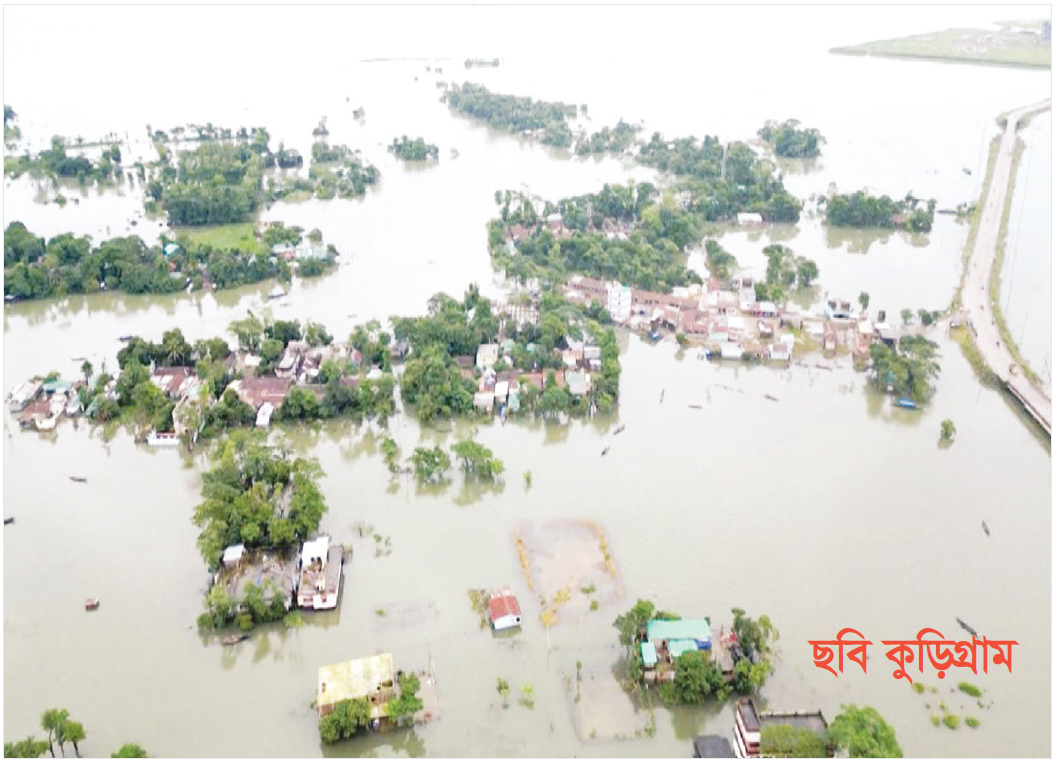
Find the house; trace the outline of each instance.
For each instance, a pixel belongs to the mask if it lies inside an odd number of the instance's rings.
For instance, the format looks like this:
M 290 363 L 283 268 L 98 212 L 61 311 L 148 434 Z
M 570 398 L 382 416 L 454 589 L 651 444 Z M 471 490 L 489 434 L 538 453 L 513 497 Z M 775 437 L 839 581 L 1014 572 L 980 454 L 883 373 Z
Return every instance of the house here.
M 383 653 L 371 657 L 356 659 L 325 666 L 319 668 L 316 705 L 321 718 L 332 712 L 336 704 L 344 700 L 364 698 L 370 702 L 370 717 L 372 721 L 380 721 L 387 717 L 387 703 L 396 696 L 395 679 L 392 653 Z
M 619 322 L 626 321 L 630 316 L 632 304 L 632 293 L 630 287 L 620 284 L 615 283 L 610 285 L 607 291 L 606 308 L 613 320 Z
M 240 563 L 245 552 L 245 547 L 243 543 L 226 547 L 222 556 L 222 562 L 223 566 L 228 568 L 235 567 Z
M 480 370 L 493 367 L 498 361 L 499 353 L 499 348 L 498 344 L 479 344 L 476 360 L 476 367 Z
M 192 387 L 197 386 L 197 379 L 193 368 L 184 366 L 167 367 L 163 366 L 156 366 L 150 377 L 150 381 L 171 399 L 178 399 L 189 394 Z
M 278 378 L 291 379 L 297 378 L 302 364 L 309 348 L 306 342 L 302 341 L 290 341 L 287 345 L 282 357 L 276 367 L 275 374 Z
M 42 389 L 42 385 L 39 381 L 27 380 L 16 386 L 8 396 L 8 404 L 10 412 L 15 413 L 21 411 L 27 404 L 35 399 Z
M 327 258 L 327 252 L 324 246 L 320 243 L 316 243 L 306 242 L 296 247 L 295 252 L 296 259 L 303 259 L 322 260 Z
M 763 219 L 761 214 L 757 213 L 737 213 L 737 219 L 738 225 L 744 227 L 755 227 L 763 224 Z
M 257 412 L 256 421 L 256 426 L 264 428 L 268 427 L 275 408 L 273 404 L 265 402 Z
M 888 323 L 876 323 L 874 329 L 876 338 L 889 347 L 893 347 L 897 339 L 897 336 L 893 328 Z
M 741 345 L 731 341 L 727 341 L 721 345 L 721 355 L 722 359 L 741 359 L 743 355 L 743 349 Z
M 647 639 L 656 649 L 658 654 L 670 654 L 672 659 L 685 651 L 711 649 L 711 628 L 707 618 L 701 619 L 667 620 L 650 620 L 646 627 Z
M 325 536 L 303 543 L 298 563 L 300 570 L 297 598 L 298 606 L 319 610 L 332 609 L 336 607 L 339 595 L 344 555 L 342 547 L 337 545 L 330 545 L 330 538 Z
M 178 446 L 182 444 L 177 434 L 168 432 L 159 432 L 153 430 L 146 436 L 146 445 L 154 447 Z
M 494 393 L 490 391 L 484 390 L 474 394 L 473 402 L 475 409 L 491 412 L 494 406 L 495 398 Z
M 824 307 L 826 317 L 831 320 L 853 320 L 857 319 L 857 314 L 851 307 L 850 301 L 834 300 L 827 300 Z
M 737 757 L 761 757 L 761 746 L 762 730 L 767 727 L 786 725 L 824 735 L 828 725 L 821 711 L 767 712 L 758 712 L 751 698 L 738 700 L 735 709 L 734 739 Z
M 729 331 L 730 339 L 738 339 L 743 338 L 746 325 L 744 317 L 739 315 L 731 315 L 727 317 L 726 321 Z
M 240 400 L 251 407 L 256 411 L 265 403 L 270 403 L 276 408 L 280 407 L 292 387 L 292 380 L 273 377 L 258 377 L 232 381 L 227 388 L 235 392 Z
M 567 384 L 569 393 L 575 397 L 579 397 L 588 394 L 591 388 L 591 382 L 590 375 L 584 372 L 578 371 L 573 371 L 564 373 L 564 380 Z
M 823 351 L 828 352 L 835 352 L 837 347 L 837 332 L 835 326 L 831 323 L 826 323 L 824 328 L 823 341 Z
M 503 406 L 507 403 L 510 387 L 509 381 L 496 381 L 494 389 L 494 401 L 495 405 Z
M 757 329 L 760 337 L 772 337 L 774 330 L 772 325 L 763 321 L 757 321 Z
M 643 667 L 648 670 L 655 669 L 658 662 L 658 657 L 656 648 L 650 641 L 642 641 L 640 644 L 640 650 L 642 659 Z
M 289 261 L 294 259 L 296 256 L 296 248 L 293 244 L 287 243 L 281 243 L 273 245 L 272 249 L 272 255 L 276 257 Z
M 772 344 L 769 351 L 769 357 L 771 361 L 787 362 L 791 360 L 791 348 L 788 344 Z
M 506 588 L 490 594 L 488 602 L 488 618 L 494 630 L 503 630 L 520 626 L 521 622 L 521 612 L 517 601 L 510 589 Z
M 710 735 L 696 737 L 694 741 L 694 758 L 732 758 L 736 757 L 733 749 L 728 740 L 724 737 L 716 735 Z
M 508 241 L 518 243 L 530 237 L 531 233 L 530 229 L 520 224 L 516 224 L 506 229 L 506 237 Z

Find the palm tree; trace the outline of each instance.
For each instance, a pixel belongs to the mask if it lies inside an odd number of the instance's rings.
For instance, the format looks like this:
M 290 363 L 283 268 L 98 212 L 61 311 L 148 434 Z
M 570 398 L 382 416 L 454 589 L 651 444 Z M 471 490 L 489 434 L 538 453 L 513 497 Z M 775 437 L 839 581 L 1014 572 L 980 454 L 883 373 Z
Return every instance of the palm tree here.
M 81 369 L 82 373 L 84 374 L 86 386 L 90 384 L 90 379 L 92 375 L 93 371 L 93 367 L 90 361 L 86 359 L 82 364 Z

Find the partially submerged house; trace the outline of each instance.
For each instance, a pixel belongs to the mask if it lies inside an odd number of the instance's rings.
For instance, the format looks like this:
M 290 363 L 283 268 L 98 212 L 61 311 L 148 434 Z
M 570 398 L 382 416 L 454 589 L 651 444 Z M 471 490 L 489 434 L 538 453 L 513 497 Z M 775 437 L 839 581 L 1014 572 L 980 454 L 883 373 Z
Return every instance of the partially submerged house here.
M 297 600 L 299 606 L 319 610 L 336 608 L 339 597 L 344 556 L 342 546 L 330 545 L 330 537 L 324 536 L 304 543 L 298 560 L 299 574 Z
M 694 758 L 736 758 L 733 748 L 728 740 L 724 737 L 716 735 L 698 736 L 694 741 Z
M 370 705 L 370 719 L 377 723 L 388 717 L 387 706 L 389 701 L 396 697 L 395 676 L 392 653 L 383 653 L 378 655 L 320 667 L 318 671 L 318 685 L 316 705 L 321 718 L 332 713 L 336 704 L 342 701 L 362 698 L 367 699 Z
M 761 748 L 762 730 L 767 727 L 785 725 L 822 734 L 826 731 L 828 725 L 821 711 L 768 712 L 759 712 L 750 698 L 736 701 L 734 737 L 737 757 L 761 757 Z
M 763 223 L 762 215 L 758 213 L 737 213 L 737 219 L 738 225 L 744 227 L 754 227 L 761 226 Z
M 31 379 L 23 382 L 14 388 L 8 397 L 9 412 L 16 413 L 22 411 L 25 406 L 36 398 L 42 388 L 42 383 Z
M 499 591 L 493 592 L 489 595 L 488 604 L 488 618 L 493 630 L 503 630 L 521 626 L 521 612 L 517 600 L 510 590 L 506 588 Z
M 639 646 L 646 679 L 660 682 L 674 679 L 674 661 L 683 654 L 690 651 L 710 650 L 712 645 L 711 627 L 707 618 L 701 619 L 671 620 L 651 620 L 647 623 L 645 635 Z

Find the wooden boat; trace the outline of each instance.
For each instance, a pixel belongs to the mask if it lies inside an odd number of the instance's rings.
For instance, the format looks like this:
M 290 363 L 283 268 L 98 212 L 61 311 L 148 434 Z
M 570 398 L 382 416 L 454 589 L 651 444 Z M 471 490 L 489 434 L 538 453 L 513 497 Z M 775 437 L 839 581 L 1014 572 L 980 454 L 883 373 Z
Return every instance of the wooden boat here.
M 625 429 L 625 425 L 622 424 L 616 428 L 612 434 L 617 435 L 621 433 Z
M 69 479 L 72 481 L 80 483 L 86 483 L 87 479 L 83 477 L 74 476 L 70 476 Z
M 85 606 L 86 611 L 93 611 L 99 608 L 100 604 L 100 600 L 96 597 L 86 599 Z
M 769 394 L 765 394 L 764 398 L 775 402 L 779 402 L 777 398 Z
M 917 409 L 918 405 L 911 399 L 903 397 L 896 399 L 895 404 L 898 407 L 908 409 Z
M 16 521 L 14 517 L 6 517 L 4 520 L 4 525 L 7 525 L 12 524 Z
M 957 623 L 965 630 L 969 633 L 974 637 L 977 637 L 977 632 L 971 626 L 967 625 L 964 621 L 959 618 L 956 618 Z
M 990 532 L 986 522 L 982 520 L 982 528 L 984 532 L 988 537 L 990 536 Z
M 697 404 L 689 404 L 688 407 L 692 409 L 702 409 L 702 406 Z
M 610 448 L 609 446 L 606 446 L 601 453 L 602 456 L 604 456 L 609 452 Z
M 117 338 L 122 342 L 126 342 L 130 341 L 133 337 L 133 335 L 127 335 Z
M 233 645 L 249 639 L 249 634 L 233 634 L 223 637 L 220 642 L 225 646 L 229 645 Z

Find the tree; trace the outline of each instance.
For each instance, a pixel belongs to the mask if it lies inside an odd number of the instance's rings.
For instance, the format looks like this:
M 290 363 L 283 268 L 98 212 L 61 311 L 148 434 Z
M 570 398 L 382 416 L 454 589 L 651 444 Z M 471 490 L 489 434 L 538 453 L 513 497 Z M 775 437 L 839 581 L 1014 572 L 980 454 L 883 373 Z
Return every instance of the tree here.
M 385 462 L 391 474 L 398 474 L 400 469 L 398 462 L 400 453 L 400 449 L 396 442 L 391 438 L 385 438 L 381 444 L 381 448 Z
M 133 743 L 126 743 L 116 752 L 111 754 L 111 758 L 144 758 L 149 757 L 146 751 L 140 745 Z
M 728 689 L 721 671 L 704 651 L 695 650 L 682 653 L 675 661 L 675 678 L 673 682 L 661 685 L 660 690 L 662 698 L 667 702 L 677 704 L 699 704 L 714 694 L 721 701 L 728 697 Z
M 901 310 L 901 317 L 903 325 L 909 325 L 912 321 L 913 313 L 911 309 L 906 308 Z
M 809 288 L 811 284 L 817 277 L 819 273 L 819 269 L 814 261 L 809 259 L 800 261 L 797 268 L 798 284 L 800 288 Z
M 902 757 L 902 751 L 897 742 L 894 729 L 886 723 L 881 715 L 872 707 L 859 708 L 854 705 L 845 705 L 842 712 L 834 719 L 828 730 L 831 739 L 837 746 L 846 750 L 851 757 Z
M 494 458 L 491 450 L 471 439 L 467 439 L 459 442 L 452 448 L 452 452 L 462 461 L 461 467 L 464 472 L 475 475 L 486 480 L 492 480 L 504 471 L 504 466 L 501 460 Z
M 264 332 L 264 327 L 262 323 L 252 312 L 248 312 L 247 317 L 243 319 L 234 321 L 229 326 L 229 330 L 236 335 L 241 349 L 255 353 L 259 351 Z
M 801 728 L 796 728 L 788 724 L 768 725 L 761 730 L 760 751 L 761 755 L 767 757 L 806 758 L 824 758 L 829 757 L 827 733 Z
M 432 448 L 417 447 L 410 458 L 419 481 L 426 482 L 436 479 L 438 481 L 442 480 L 445 472 L 451 467 L 451 458 L 439 445 Z
M 619 642 L 627 648 L 629 652 L 633 651 L 638 640 L 639 632 L 643 630 L 656 611 L 655 606 L 651 601 L 639 599 L 634 606 L 626 613 L 617 617 L 613 624 L 619 631 Z
M 309 321 L 306 325 L 304 333 L 304 338 L 311 347 L 325 346 L 330 344 L 333 340 L 333 336 L 328 333 L 324 325 Z
M 365 698 L 357 698 L 349 700 L 343 700 L 335 704 L 332 712 L 320 719 L 319 726 L 320 735 L 323 742 L 329 744 L 354 736 L 362 728 L 369 727 L 371 709 L 369 701 Z
M 68 719 L 69 715 L 67 710 L 51 709 L 46 711 L 42 714 L 41 725 L 42 729 L 48 733 L 48 748 L 54 758 L 53 742 L 59 742 L 61 748 L 65 738 L 63 728 Z
M 867 310 L 870 302 L 870 298 L 869 294 L 863 291 L 858 295 L 858 301 L 861 306 L 863 312 Z
M 86 733 L 83 726 L 80 722 L 72 721 L 68 721 L 65 725 L 65 732 L 64 734 L 65 740 L 73 744 L 76 756 L 80 757 L 78 742 L 84 741 L 86 737 Z
M 956 433 L 954 422 L 950 419 L 946 419 L 941 422 L 941 432 L 940 437 L 942 441 L 947 442 L 952 441 L 952 440 Z
M 31 735 L 24 740 L 12 743 L 5 743 L 4 748 L 4 758 L 37 758 L 50 748 L 48 741 L 38 741 Z
M 89 360 L 85 359 L 81 366 L 81 371 L 84 376 L 86 385 L 90 384 L 90 380 L 93 372 L 93 366 Z
M 420 680 L 415 674 L 400 675 L 399 682 L 399 696 L 393 699 L 387 704 L 386 711 L 390 719 L 399 725 L 413 718 L 414 714 L 423 708 L 423 701 L 416 695 L 420 688 Z

